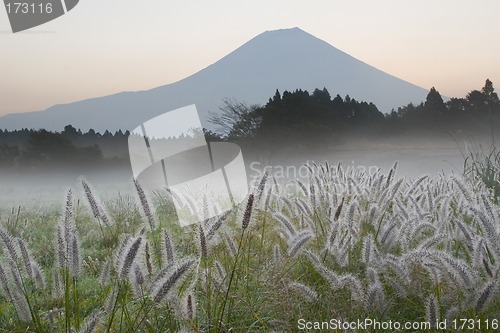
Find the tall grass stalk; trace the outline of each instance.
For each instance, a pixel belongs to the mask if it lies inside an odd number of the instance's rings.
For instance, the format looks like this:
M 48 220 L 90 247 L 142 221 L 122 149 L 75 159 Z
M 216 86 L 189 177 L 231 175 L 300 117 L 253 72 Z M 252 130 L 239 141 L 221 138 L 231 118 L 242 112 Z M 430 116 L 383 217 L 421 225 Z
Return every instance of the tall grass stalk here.
M 480 145 L 478 149 L 469 151 L 469 155 L 464 158 L 464 173 L 465 177 L 474 180 L 479 180 L 491 191 L 491 195 L 494 200 L 495 204 L 499 204 L 500 194 L 500 150 L 493 146 L 490 150 L 485 152 Z
M 243 216 L 241 227 L 241 232 L 240 239 L 232 267 L 226 291 L 222 304 L 219 311 L 218 330 L 219 331 L 223 330 L 224 317 L 226 306 L 229 296 L 233 281 L 235 277 L 237 269 L 239 263 L 239 259 L 242 254 L 241 251 L 243 244 L 245 240 L 245 234 L 249 225 L 252 213 L 253 206 L 254 200 L 254 195 L 255 194 L 251 193 L 248 198 L 246 207 Z M 231 312 L 231 306 L 228 309 L 228 321 L 229 323 Z

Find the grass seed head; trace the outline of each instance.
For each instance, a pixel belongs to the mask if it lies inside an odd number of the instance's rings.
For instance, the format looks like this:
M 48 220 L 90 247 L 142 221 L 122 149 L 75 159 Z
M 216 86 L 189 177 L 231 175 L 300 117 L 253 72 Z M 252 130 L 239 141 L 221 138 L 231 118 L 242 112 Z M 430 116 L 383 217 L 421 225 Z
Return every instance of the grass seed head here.
M 250 222 L 253 206 L 254 198 L 254 194 L 252 193 L 250 193 L 247 203 L 246 208 L 243 215 L 242 224 L 242 228 L 245 229 L 247 228 Z

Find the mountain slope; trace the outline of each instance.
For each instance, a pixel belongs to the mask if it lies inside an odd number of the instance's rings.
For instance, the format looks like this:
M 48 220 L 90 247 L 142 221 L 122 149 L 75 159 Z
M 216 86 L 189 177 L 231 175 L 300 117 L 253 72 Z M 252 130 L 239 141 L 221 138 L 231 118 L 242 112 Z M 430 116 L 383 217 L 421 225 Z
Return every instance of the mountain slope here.
M 196 104 L 204 126 L 211 127 L 207 120 L 208 111 L 217 111 L 223 99 L 228 98 L 253 104 L 264 104 L 274 93 L 276 89 L 285 90 L 327 88 L 331 94 L 344 96 L 348 94 L 353 98 L 375 103 L 379 109 L 384 112 L 411 102 L 417 103 L 425 99 L 427 91 L 421 88 L 383 72 L 354 58 L 323 41 L 297 28 L 264 32 L 215 63 L 180 81 L 145 91 L 127 92 L 51 107 L 44 111 L 19 114 L 11 114 L 0 118 L 0 128 L 7 129 L 32 128 L 43 128 L 60 131 L 65 125 L 70 124 L 85 131 L 92 128 L 98 131 L 124 129 L 132 129 L 146 120 L 170 110 L 192 104 Z

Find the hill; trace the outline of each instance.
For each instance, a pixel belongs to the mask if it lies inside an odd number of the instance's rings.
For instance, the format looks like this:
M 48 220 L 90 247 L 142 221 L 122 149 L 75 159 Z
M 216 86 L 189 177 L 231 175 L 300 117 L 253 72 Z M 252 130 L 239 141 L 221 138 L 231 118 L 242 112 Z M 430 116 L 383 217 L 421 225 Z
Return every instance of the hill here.
M 348 95 L 359 100 L 373 102 L 381 111 L 386 112 L 410 102 L 417 103 L 425 100 L 426 90 L 381 71 L 343 52 L 331 45 L 298 28 L 263 32 L 215 63 L 182 80 L 146 91 L 126 92 L 51 107 L 43 111 L 7 115 L 0 118 L 0 128 L 10 130 L 24 128 L 44 128 L 50 130 L 62 130 L 66 124 L 70 124 L 85 131 L 92 127 L 95 131 L 114 130 L 130 130 L 146 120 L 170 110 L 192 104 L 196 104 L 204 126 L 212 128 L 207 121 L 208 111 L 218 111 L 223 99 L 227 98 L 254 104 L 264 104 L 275 90 L 312 89 L 325 86 L 332 94 Z

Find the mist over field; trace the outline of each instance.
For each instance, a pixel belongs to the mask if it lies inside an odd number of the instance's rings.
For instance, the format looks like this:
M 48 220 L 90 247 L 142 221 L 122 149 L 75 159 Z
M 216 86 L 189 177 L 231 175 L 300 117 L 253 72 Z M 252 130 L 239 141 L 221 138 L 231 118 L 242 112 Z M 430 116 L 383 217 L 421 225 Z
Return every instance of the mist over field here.
M 269 152 L 264 146 L 242 151 L 248 178 L 250 184 L 261 177 L 266 171 L 281 184 L 292 186 L 295 179 L 308 179 L 308 171 L 304 164 L 308 162 L 322 163 L 327 162 L 333 165 L 341 164 L 343 168 L 360 170 L 370 174 L 381 168 L 383 172 L 388 170 L 398 161 L 397 177 L 415 178 L 425 174 L 433 177 L 454 175 L 459 176 L 464 172 L 464 159 L 471 150 L 488 149 L 490 138 L 486 137 L 481 140 L 472 141 L 468 138 L 460 141 L 443 134 L 441 140 L 405 137 L 385 138 L 379 140 L 356 138 L 349 139 L 345 144 L 329 148 L 324 146 L 298 153 L 296 149 L 286 149 Z M 119 194 L 131 194 L 134 190 L 132 181 L 133 177 L 130 162 L 125 159 L 115 166 L 91 169 L 81 172 L 63 166 L 40 170 L 3 170 L 0 174 L 0 205 L 4 209 L 14 207 L 59 204 L 68 188 L 78 188 L 81 176 L 93 185 L 100 196 L 107 199 Z
M 111 327 L 118 332 L 154 327 L 159 331 L 220 332 L 223 326 L 253 331 L 293 331 L 296 326 L 334 329 L 343 323 L 371 318 L 379 325 L 411 323 L 421 331 L 437 326 L 455 330 L 460 325 L 459 318 L 477 313 L 484 331 L 494 331 L 499 327 L 498 308 L 498 216 L 496 202 L 500 195 L 494 184 L 478 181 L 485 173 L 462 178 L 465 153 L 478 148 L 467 141 L 416 137 L 379 138 L 355 136 L 332 148 L 314 141 L 304 145 L 280 145 L 280 150 L 242 144 L 250 190 L 246 199 L 231 210 L 188 226 L 179 225 L 174 196 L 163 190 L 150 191 L 133 182 L 131 170 L 126 162 L 82 173 L 62 167 L 35 171 L 10 170 L 10 175 L 2 173 L 0 193 L 0 236 L 3 249 L 0 267 L 7 278 L 2 280 L 4 317 L 18 319 L 0 322 L 0 328 L 10 329 L 35 324 L 38 331 L 63 331 L 65 327 Z M 52 320 L 36 317 L 50 311 L 68 314 Z M 17 269 L 6 271 L 4 262 L 17 262 Z M 117 318 L 129 316 L 124 325 Z M 332 303 L 337 320 L 332 322 Z M 253 311 L 259 319 L 247 317 Z M 16 256 L 18 246 L 24 255 Z

